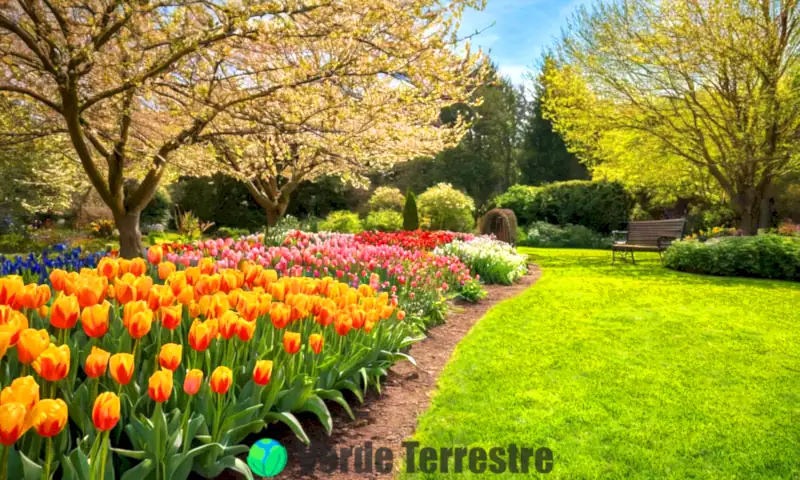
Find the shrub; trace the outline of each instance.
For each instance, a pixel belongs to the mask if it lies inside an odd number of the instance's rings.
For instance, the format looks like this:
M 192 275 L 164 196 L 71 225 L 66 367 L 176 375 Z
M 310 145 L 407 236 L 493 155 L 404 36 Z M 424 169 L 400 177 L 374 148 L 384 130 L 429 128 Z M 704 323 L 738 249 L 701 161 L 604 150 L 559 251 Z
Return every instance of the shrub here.
M 403 230 L 410 231 L 419 229 L 419 221 L 418 212 L 415 194 L 409 190 L 406 196 L 406 201 L 403 210 Z
M 522 224 L 526 224 L 536 221 L 542 221 L 562 226 L 570 224 L 584 226 L 595 232 L 608 233 L 616 229 L 622 229 L 628 221 L 633 205 L 632 199 L 621 184 L 616 182 L 575 180 L 575 181 L 558 182 L 539 187 L 516 185 L 495 199 L 496 206 L 513 210 Z
M 319 231 L 325 231 L 343 233 L 358 233 L 362 231 L 363 227 L 357 214 L 347 211 L 333 211 L 319 225 Z
M 499 240 L 511 244 L 515 244 L 517 240 L 517 220 L 513 211 L 508 209 L 492 209 L 481 218 L 479 228 L 481 234 L 486 235 L 493 235 Z
M 171 219 L 172 213 L 173 203 L 167 191 L 162 188 L 158 188 L 154 196 L 148 204 L 142 211 L 140 215 L 140 225 L 167 225 Z
M 581 225 L 571 225 L 561 226 L 549 224 L 545 222 L 535 222 L 528 229 L 526 238 L 520 242 L 524 245 L 534 247 L 559 248 L 582 248 L 605 249 L 610 248 L 612 244 L 611 238 L 597 233 Z
M 474 226 L 474 221 L 472 214 L 475 208 L 474 202 L 470 197 L 446 183 L 440 183 L 425 191 L 419 198 L 419 212 L 426 221 L 430 230 L 447 230 L 459 232 L 467 232 L 472 230 Z
M 377 188 L 373 193 L 368 203 L 369 210 L 374 211 L 385 210 L 402 211 L 406 199 L 398 188 L 382 186 Z
M 401 214 L 393 210 L 384 209 L 370 212 L 364 222 L 364 229 L 369 230 L 374 230 L 382 232 L 396 232 L 402 230 L 403 218 Z
M 209 177 L 188 177 L 182 178 L 176 183 L 170 186 L 170 190 L 173 201 L 182 211 L 190 211 L 201 220 L 214 223 L 218 226 L 225 226 L 237 228 L 245 228 L 252 231 L 263 229 L 266 220 L 265 212 L 253 199 L 245 184 L 233 178 L 220 174 Z
M 107 220 L 98 220 L 100 221 L 92 222 L 89 226 L 90 232 L 94 237 L 98 238 L 102 238 L 106 239 L 113 238 L 115 233 L 115 225 L 113 221 Z
M 216 233 L 219 237 L 228 238 L 232 238 L 237 239 L 240 237 L 246 236 L 250 234 L 250 231 L 246 229 L 229 227 L 223 226 L 218 229 Z
M 670 268 L 682 271 L 724 276 L 740 276 L 795 280 L 800 280 L 800 239 L 768 234 L 750 237 L 726 237 L 710 240 L 705 243 L 694 240 L 675 241 L 664 254 L 664 264 Z
M 485 283 L 510 285 L 527 273 L 527 256 L 518 254 L 515 249 L 508 244 L 486 237 L 479 237 L 468 241 L 457 240 L 451 243 L 437 247 L 434 251 L 434 255 L 453 255 L 457 257 L 467 266 L 473 274 L 477 274 Z

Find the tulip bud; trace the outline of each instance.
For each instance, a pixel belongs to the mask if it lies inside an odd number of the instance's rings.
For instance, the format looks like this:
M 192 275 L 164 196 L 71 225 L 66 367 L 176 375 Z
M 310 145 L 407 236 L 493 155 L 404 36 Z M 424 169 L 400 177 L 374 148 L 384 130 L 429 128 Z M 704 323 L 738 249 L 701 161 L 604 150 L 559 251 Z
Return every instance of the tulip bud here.
M 105 392 L 98 395 L 94 403 L 92 414 L 92 420 L 95 428 L 102 432 L 112 429 L 118 422 L 121 416 L 120 409 L 120 400 L 118 396 L 111 392 Z
M 162 346 L 159 356 L 159 363 L 161 367 L 175 372 L 181 361 L 182 355 L 182 346 L 174 343 L 169 343 Z
M 284 333 L 283 341 L 283 345 L 286 352 L 290 354 L 295 354 L 300 350 L 301 342 L 301 334 L 297 332 L 290 332 L 288 331 Z
M 46 329 L 38 330 L 27 328 L 20 333 L 17 346 L 17 350 L 19 362 L 26 364 L 30 364 L 40 356 L 50 344 L 50 336 Z
M 116 382 L 122 385 L 127 385 L 130 381 L 134 372 L 134 358 L 132 354 L 122 353 L 111 355 L 109 362 L 110 374 Z
M 220 394 L 225 394 L 231 386 L 232 380 L 232 372 L 230 368 L 223 366 L 219 366 L 214 370 L 210 379 L 210 385 L 213 392 Z
M 147 256 L 148 262 L 154 265 L 158 264 L 162 261 L 163 255 L 163 250 L 161 246 L 155 245 L 148 248 L 147 252 Z
M 173 386 L 173 374 L 171 370 L 162 369 L 162 370 L 157 371 L 149 378 L 148 387 L 148 395 L 156 402 L 162 403 L 168 400 L 171 395 Z
M 51 308 L 50 323 L 54 328 L 70 329 L 74 327 L 79 317 L 80 307 L 77 297 L 70 295 L 64 295 L 62 294 L 54 301 Z
M 313 352 L 318 355 L 322 350 L 324 343 L 324 338 L 319 334 L 313 334 L 309 336 L 309 345 Z
M 263 386 L 268 384 L 271 378 L 273 369 L 273 361 L 269 360 L 260 360 L 256 362 L 256 364 L 253 373 L 254 382 L 259 385 Z
M 111 305 L 107 300 L 101 304 L 85 308 L 81 314 L 81 321 L 83 329 L 87 336 L 94 338 L 99 338 L 107 333 L 109 326 L 109 313 Z
M 191 396 L 197 394 L 202 384 L 203 378 L 203 371 L 196 369 L 192 369 L 187 372 L 184 382 L 184 387 L 183 385 L 184 392 Z
M 84 369 L 88 377 L 93 378 L 98 378 L 106 373 L 110 355 L 110 353 L 97 347 L 92 347 L 91 353 L 87 356 Z

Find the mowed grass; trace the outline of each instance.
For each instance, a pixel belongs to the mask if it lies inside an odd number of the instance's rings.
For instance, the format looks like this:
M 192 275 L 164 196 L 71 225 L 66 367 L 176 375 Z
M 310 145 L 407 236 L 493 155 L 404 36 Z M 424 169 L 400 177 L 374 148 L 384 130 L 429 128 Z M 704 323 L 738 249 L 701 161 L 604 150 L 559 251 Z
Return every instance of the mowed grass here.
M 441 377 L 431 408 L 422 416 L 414 439 L 424 447 L 485 447 L 506 446 L 549 447 L 555 455 L 554 468 L 547 478 L 793 478 L 800 476 L 800 285 L 788 282 L 701 276 L 675 272 L 662 267 L 656 255 L 641 255 L 643 263 L 611 265 L 609 251 L 521 249 L 544 268 L 539 284 L 520 296 L 493 307 L 460 344 Z M 523 474 L 405 474 L 404 478 L 521 478 Z

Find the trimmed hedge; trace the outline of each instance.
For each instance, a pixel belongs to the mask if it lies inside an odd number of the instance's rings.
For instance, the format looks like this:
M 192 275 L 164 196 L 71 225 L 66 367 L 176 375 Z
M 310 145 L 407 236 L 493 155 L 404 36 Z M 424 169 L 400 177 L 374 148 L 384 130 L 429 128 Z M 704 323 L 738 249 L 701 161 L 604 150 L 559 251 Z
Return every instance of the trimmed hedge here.
M 403 230 L 412 231 L 419 229 L 419 217 L 415 194 L 409 190 L 406 195 L 406 199 L 403 210 Z
M 692 240 L 673 243 L 664 254 L 664 265 L 670 268 L 686 272 L 725 276 L 737 276 L 767 278 L 800 281 L 800 239 L 769 234 L 750 237 L 724 237 L 704 243 Z
M 364 229 L 385 232 L 396 232 L 403 229 L 403 215 L 395 210 L 385 209 L 375 211 L 370 212 L 363 222 Z
M 485 214 L 479 221 L 479 232 L 483 235 L 493 235 L 499 240 L 514 245 L 517 241 L 517 220 L 513 211 L 509 209 L 492 209 Z
M 514 185 L 506 192 L 495 199 L 496 207 L 512 209 L 521 224 L 525 225 L 537 221 L 541 221 L 557 225 L 582 225 L 593 231 L 607 234 L 614 230 L 622 229 L 627 223 L 633 206 L 633 200 L 622 184 L 615 182 L 573 180 L 575 181 L 557 182 L 539 187 Z
M 347 211 L 333 211 L 323 221 L 319 223 L 318 227 L 320 231 L 324 231 L 342 233 L 352 233 L 354 234 L 363 231 L 363 226 L 359 218 L 358 214 Z

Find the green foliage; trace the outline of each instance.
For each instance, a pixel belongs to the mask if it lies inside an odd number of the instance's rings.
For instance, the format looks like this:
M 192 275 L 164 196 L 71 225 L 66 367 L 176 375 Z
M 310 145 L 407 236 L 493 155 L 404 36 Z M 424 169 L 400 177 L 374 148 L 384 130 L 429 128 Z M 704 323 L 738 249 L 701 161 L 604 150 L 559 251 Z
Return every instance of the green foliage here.
M 115 225 L 113 221 L 109 220 L 97 220 L 99 221 L 92 222 L 89 226 L 89 230 L 92 236 L 96 238 L 107 239 L 113 238 L 115 233 Z
M 363 226 L 357 214 L 347 211 L 333 211 L 323 221 L 319 223 L 319 231 L 326 231 L 344 233 L 358 233 L 363 231 Z
M 241 228 L 236 228 L 223 226 L 216 231 L 217 235 L 224 238 L 229 237 L 235 239 L 242 236 L 246 236 L 250 234 L 249 230 Z
M 419 218 L 416 200 L 416 195 L 411 191 L 407 191 L 406 200 L 403 210 L 403 230 L 410 231 L 419 229 Z
M 644 254 L 636 265 L 610 263 L 608 251 L 538 250 L 523 248 L 544 271 L 536 286 L 492 308 L 463 339 L 441 375 L 430 407 L 421 417 L 413 440 L 437 450 L 468 445 L 500 446 L 509 444 L 547 446 L 557 455 L 553 472 L 540 478 L 574 479 L 583 478 L 737 478 L 760 479 L 791 478 L 800 462 L 800 444 L 793 428 L 767 428 L 763 425 L 783 425 L 796 411 L 795 397 L 800 389 L 800 377 L 787 369 L 788 359 L 800 356 L 797 302 L 800 284 L 763 280 L 695 276 L 662 268 L 656 254 Z M 485 479 L 496 475 L 469 473 L 451 474 L 400 474 L 399 480 Z M 496 478 L 533 478 L 537 475 L 507 474 Z
M 20 253 L 40 250 L 43 246 L 38 244 L 34 244 L 30 236 L 20 232 L 12 232 L 0 235 L 0 253 Z
M 370 211 L 387 210 L 393 210 L 398 212 L 402 211 L 406 199 L 398 188 L 383 186 L 377 188 L 373 193 L 368 202 L 368 207 Z
M 532 247 L 562 248 L 610 249 L 612 242 L 611 237 L 599 234 L 581 225 L 568 225 L 562 226 L 554 225 L 544 222 L 534 222 L 528 229 L 526 237 L 519 244 Z
M 468 232 L 474 229 L 474 220 L 472 214 L 475 209 L 474 201 L 461 191 L 457 190 L 447 183 L 439 183 L 422 193 L 419 198 L 419 212 L 428 229 L 433 230 L 448 230 L 458 232 Z
M 578 179 L 589 179 L 587 167 L 579 161 L 576 155 L 568 151 L 563 139 L 559 133 L 554 131 L 552 121 L 543 117 L 543 99 L 546 95 L 547 89 L 545 78 L 545 72 L 554 66 L 554 60 L 548 56 L 544 60 L 542 70 L 537 79 L 534 100 L 528 105 L 525 113 L 526 119 L 522 133 L 522 145 L 518 162 L 521 175 L 521 182 L 530 185 L 539 185 L 559 181 Z
M 457 295 L 456 298 L 463 300 L 470 303 L 476 303 L 487 296 L 488 292 L 484 289 L 479 280 L 473 279 L 464 283 Z
M 633 204 L 630 196 L 620 183 L 600 181 L 576 181 L 558 182 L 539 187 L 516 185 L 510 188 L 505 194 L 499 196 L 494 200 L 497 206 L 513 210 L 523 225 L 536 221 L 543 221 L 558 225 L 582 225 L 596 232 L 609 233 L 613 230 L 620 229 L 628 222 Z
M 182 211 L 191 211 L 198 219 L 209 222 L 213 222 L 218 226 L 226 226 L 236 228 L 244 228 L 255 231 L 262 229 L 266 221 L 266 215 L 264 211 L 252 198 L 244 183 L 230 177 L 220 174 L 208 177 L 184 177 L 170 187 L 172 196 L 176 206 Z
M 692 240 L 673 243 L 664 254 L 664 263 L 667 267 L 682 271 L 715 275 L 754 277 L 800 281 L 800 239 L 770 234 L 750 237 L 724 237 L 704 243 Z
M 369 213 L 363 224 L 365 230 L 374 230 L 384 232 L 396 232 L 402 230 L 403 226 L 403 216 L 396 211 L 387 209 L 374 211 Z
M 148 204 L 142 211 L 140 215 L 140 225 L 154 225 L 158 224 L 167 226 L 171 218 L 173 203 L 167 191 L 163 188 L 158 188 L 154 196 Z

